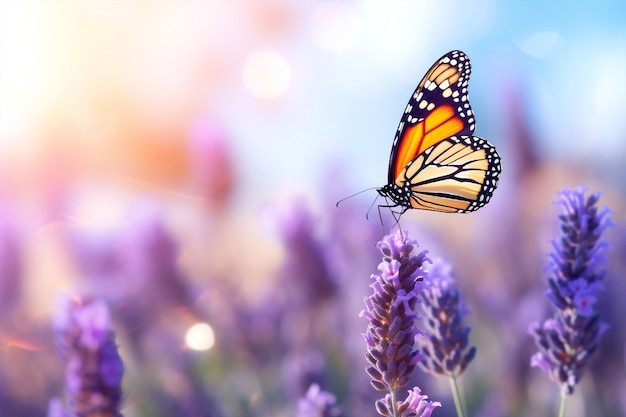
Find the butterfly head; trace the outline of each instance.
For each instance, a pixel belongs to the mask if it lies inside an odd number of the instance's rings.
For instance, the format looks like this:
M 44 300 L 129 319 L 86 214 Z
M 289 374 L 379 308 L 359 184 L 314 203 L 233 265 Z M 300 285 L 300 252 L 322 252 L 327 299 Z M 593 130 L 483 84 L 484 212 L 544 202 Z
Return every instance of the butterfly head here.
M 408 184 L 404 187 L 399 187 L 396 183 L 391 183 L 377 189 L 378 194 L 383 197 L 387 201 L 391 200 L 392 204 L 389 205 L 389 207 L 393 207 L 400 206 L 406 209 L 411 206 L 410 199 L 409 200 L 410 193 L 410 189 Z

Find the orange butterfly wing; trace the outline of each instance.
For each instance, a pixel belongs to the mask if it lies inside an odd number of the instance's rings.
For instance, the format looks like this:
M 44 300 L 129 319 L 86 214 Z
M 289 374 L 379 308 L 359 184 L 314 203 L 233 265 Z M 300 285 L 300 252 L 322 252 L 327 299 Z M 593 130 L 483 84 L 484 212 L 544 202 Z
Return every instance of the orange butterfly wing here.
M 378 189 L 379 194 L 393 202 L 390 207 L 401 206 L 403 211 L 412 208 L 444 212 L 468 212 L 477 210 L 489 201 L 497 185 L 501 169 L 501 161 L 495 147 L 484 139 L 474 136 L 475 121 L 468 97 L 468 86 L 471 69 L 469 58 L 462 52 L 454 50 L 444 55 L 431 67 L 419 84 L 407 105 L 398 127 L 391 151 L 387 185 Z
M 454 135 L 471 135 L 474 130 L 474 118 L 469 102 L 467 91 L 467 87 L 471 70 L 469 58 L 462 51 L 451 51 L 439 59 L 429 70 L 419 84 L 407 105 L 398 127 L 397 133 L 392 148 L 389 167 L 388 183 L 396 183 L 400 185 L 402 171 L 406 168 L 407 164 L 430 147 Z

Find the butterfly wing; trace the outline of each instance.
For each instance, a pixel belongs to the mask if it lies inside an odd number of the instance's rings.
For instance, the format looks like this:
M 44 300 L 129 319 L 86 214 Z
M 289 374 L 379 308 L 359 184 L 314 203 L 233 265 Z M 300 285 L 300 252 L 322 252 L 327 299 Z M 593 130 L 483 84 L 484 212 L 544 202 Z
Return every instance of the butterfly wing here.
M 399 124 L 393 144 L 389 163 L 388 184 L 396 183 L 399 187 L 404 182 L 401 173 L 410 162 L 427 149 L 454 135 L 472 136 L 474 129 L 474 117 L 469 102 L 467 90 L 471 67 L 469 58 L 461 51 L 455 50 L 444 55 L 430 68 L 417 87 L 409 101 Z
M 412 208 L 448 212 L 465 212 L 474 211 L 485 205 L 490 199 L 497 185 L 501 169 L 500 158 L 494 146 L 482 138 L 471 136 L 453 136 L 440 141 L 419 155 L 404 168 L 399 175 L 402 179 L 403 187 L 408 190 L 408 201 Z

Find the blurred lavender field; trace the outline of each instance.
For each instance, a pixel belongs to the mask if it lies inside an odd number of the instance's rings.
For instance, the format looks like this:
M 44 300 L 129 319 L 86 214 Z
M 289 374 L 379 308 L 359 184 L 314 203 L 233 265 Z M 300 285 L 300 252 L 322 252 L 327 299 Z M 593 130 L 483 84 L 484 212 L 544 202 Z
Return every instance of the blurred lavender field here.
M 529 362 L 537 349 L 527 329 L 555 312 L 545 294 L 548 256 L 559 233 L 557 191 L 575 186 L 601 192 L 599 207 L 609 206 L 614 227 L 608 227 L 604 287 L 597 302 L 602 320 L 609 325 L 566 407 L 566 416 L 616 417 L 626 415 L 626 226 L 626 182 L 623 167 L 626 150 L 626 3 L 622 1 L 574 2 L 395 2 L 57 1 L 4 1 L 0 1 L 0 417 L 47 416 L 50 401 L 67 409 L 68 383 L 64 361 L 75 323 L 63 310 L 87 300 L 103 333 L 91 335 L 109 350 L 111 381 L 121 376 L 109 338 L 114 337 L 124 367 L 120 411 L 125 417 L 208 416 L 315 416 L 313 383 L 336 398 L 336 416 L 377 416 L 374 403 L 379 397 L 366 373 L 366 320 L 359 316 L 381 257 L 375 244 L 394 227 L 394 219 L 382 209 L 382 227 L 375 207 L 366 218 L 375 190 L 334 205 L 338 200 L 366 188 L 384 185 L 391 142 L 407 99 L 432 62 L 450 49 L 461 49 L 472 59 L 469 94 L 477 121 L 476 134 L 497 145 L 504 171 L 491 203 L 474 214 L 454 215 L 411 211 L 399 222 L 438 265 L 449 265 L 470 313 L 464 319 L 477 354 L 460 379 L 470 417 L 523 417 L 557 415 L 559 387 Z M 448 382 L 417 370 L 411 384 L 442 405 L 432 416 L 456 416 Z

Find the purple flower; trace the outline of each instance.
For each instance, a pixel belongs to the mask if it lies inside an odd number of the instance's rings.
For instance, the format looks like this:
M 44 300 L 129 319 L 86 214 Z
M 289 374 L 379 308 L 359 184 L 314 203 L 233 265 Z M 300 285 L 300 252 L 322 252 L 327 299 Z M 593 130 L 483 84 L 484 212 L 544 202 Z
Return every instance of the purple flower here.
M 320 352 L 318 344 L 323 337 L 332 332 L 341 324 L 337 321 L 325 321 L 324 325 L 320 326 L 320 313 L 326 314 L 337 306 L 338 288 L 335 275 L 329 268 L 327 250 L 318 235 L 319 223 L 304 197 L 286 194 L 266 209 L 264 213 L 265 219 L 273 228 L 282 242 L 285 249 L 284 261 L 278 273 L 278 288 L 266 303 L 270 310 L 275 312 L 280 323 L 279 327 L 274 327 L 275 335 L 266 334 L 267 345 L 274 356 L 279 355 L 285 357 L 283 374 L 290 394 L 294 394 L 294 398 L 300 398 L 313 383 L 322 384 L 328 371 L 324 357 Z M 277 323 L 276 319 L 271 319 L 272 323 Z M 279 352 L 282 347 L 286 352 Z
M 362 316 L 368 319 L 369 323 L 364 337 L 367 344 L 366 358 L 369 364 L 367 372 L 372 379 L 371 384 L 377 391 L 388 391 L 387 396 L 376 403 L 377 412 L 384 416 L 429 416 L 435 403 L 425 402 L 431 406 L 424 405 L 421 397 L 416 400 L 415 394 L 402 401 L 397 400 L 398 390 L 407 385 L 414 369 L 422 357 L 415 343 L 416 336 L 421 333 L 416 326 L 416 321 L 419 317 L 415 311 L 419 292 L 424 288 L 423 281 L 426 274 L 422 268 L 427 259 L 425 250 L 412 257 L 411 253 L 418 243 L 407 238 L 407 232 L 397 231 L 381 239 L 377 246 L 383 255 L 383 261 L 378 265 L 379 274 L 372 275 L 373 282 L 370 286 L 374 292 L 365 299 L 366 309 L 361 312 Z
M 335 417 L 340 415 L 339 409 L 335 406 L 336 400 L 334 395 L 321 389 L 319 385 L 315 384 L 312 384 L 307 391 L 304 397 L 299 400 L 298 405 L 297 417 Z
M 408 397 L 403 401 L 398 401 L 397 403 L 398 417 L 429 417 L 433 411 L 435 407 L 440 407 L 442 403 L 428 401 L 428 396 L 424 395 L 421 395 L 421 390 L 417 387 L 412 388 L 414 389 L 408 391 Z M 377 410 L 381 415 L 390 416 L 392 411 L 392 398 L 391 394 L 387 394 L 384 399 L 377 403 Z
M 429 273 L 429 279 L 420 295 L 422 310 L 426 318 L 425 322 L 426 328 L 424 336 L 417 338 L 424 358 L 418 365 L 425 371 L 434 374 L 456 377 L 463 373 L 467 366 L 473 359 L 476 353 L 476 347 L 472 346 L 468 350 L 470 327 L 463 324 L 463 318 L 470 313 L 465 303 L 461 298 L 460 292 L 455 285 L 450 266 L 438 262 Z
M 286 355 L 283 361 L 283 376 L 286 392 L 290 393 L 294 398 L 299 398 L 305 394 L 313 385 L 323 385 L 328 372 L 326 360 L 323 354 L 319 350 L 310 346 L 305 349 L 294 349 Z
M 119 410 L 122 395 L 121 386 L 123 371 L 123 365 L 115 344 L 109 311 L 103 302 L 95 300 L 75 298 L 62 298 L 59 303 L 54 319 L 54 326 L 59 353 L 65 364 L 65 378 L 69 407 L 73 414 L 79 417 L 84 417 L 96 415 L 104 417 L 117 417 L 122 415 Z M 49 413 L 60 416 L 59 405 L 51 402 Z
M 283 242 L 286 249 L 285 263 L 280 274 L 281 282 L 288 291 L 293 306 L 298 309 L 316 306 L 333 298 L 337 292 L 337 284 L 335 278 L 329 269 L 324 246 L 317 235 L 318 224 L 317 220 L 311 211 L 305 198 L 300 196 L 287 196 L 278 201 L 265 212 L 266 221 L 273 226 Z
M 560 385 L 563 397 L 572 394 L 575 386 L 581 378 L 583 370 L 590 356 L 597 348 L 601 337 L 609 326 L 600 320 L 597 304 L 598 295 L 604 288 L 602 281 L 604 271 L 600 268 L 605 261 L 604 254 L 607 244 L 600 240 L 603 231 L 613 223 L 608 217 L 609 211 L 606 207 L 598 209 L 599 192 L 585 198 L 583 188 L 560 191 L 560 202 L 563 212 L 559 215 L 561 234 L 560 238 L 553 242 L 553 251 L 549 256 L 549 262 L 546 270 L 549 274 L 547 295 L 557 309 L 554 317 L 541 324 L 533 323 L 529 329 L 539 350 L 531 359 L 531 366 L 538 367 L 548 374 L 549 378 Z

